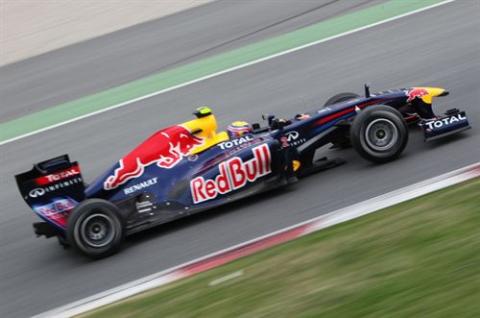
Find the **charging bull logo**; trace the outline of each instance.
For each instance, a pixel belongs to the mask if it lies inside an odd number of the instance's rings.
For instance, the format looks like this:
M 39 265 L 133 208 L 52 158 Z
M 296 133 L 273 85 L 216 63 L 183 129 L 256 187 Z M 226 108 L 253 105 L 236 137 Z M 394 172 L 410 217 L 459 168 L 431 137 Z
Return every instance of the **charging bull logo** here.
M 410 102 L 416 99 L 417 98 L 421 98 L 429 94 L 428 90 L 427 90 L 423 88 L 413 88 L 408 92 L 407 97 L 408 95 L 407 102 Z
M 184 157 L 188 156 L 195 147 L 203 144 L 203 139 L 193 135 L 185 128 L 181 126 L 173 126 L 158 132 L 149 138 L 143 143 L 119 161 L 119 168 L 115 169 L 114 174 L 108 177 L 104 183 L 104 189 L 109 190 L 114 189 L 131 179 L 141 176 L 144 172 L 145 167 L 154 164 L 161 168 L 170 169 L 177 165 Z

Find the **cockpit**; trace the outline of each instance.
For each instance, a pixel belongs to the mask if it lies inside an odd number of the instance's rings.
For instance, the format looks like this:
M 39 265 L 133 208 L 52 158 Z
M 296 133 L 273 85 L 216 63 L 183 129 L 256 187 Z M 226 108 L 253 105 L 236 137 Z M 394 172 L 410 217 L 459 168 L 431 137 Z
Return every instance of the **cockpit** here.
M 261 133 L 277 129 L 290 124 L 294 121 L 299 121 L 311 118 L 310 114 L 297 114 L 293 120 L 287 120 L 279 118 L 276 118 L 272 115 L 264 115 L 263 119 L 268 121 L 268 126 L 263 128 L 258 124 L 249 125 L 248 123 L 240 121 L 233 122 L 228 128 L 229 134 L 225 131 L 217 132 L 217 124 L 215 116 L 212 111 L 208 106 L 198 107 L 194 114 L 196 118 L 181 125 L 190 131 L 194 136 L 204 139 L 202 145 L 195 147 L 191 152 L 191 154 L 196 154 L 210 148 L 215 145 L 233 138 L 238 138 L 245 133 L 247 126 L 250 133 Z M 237 131 L 241 133 L 239 136 L 231 136 L 233 132 Z

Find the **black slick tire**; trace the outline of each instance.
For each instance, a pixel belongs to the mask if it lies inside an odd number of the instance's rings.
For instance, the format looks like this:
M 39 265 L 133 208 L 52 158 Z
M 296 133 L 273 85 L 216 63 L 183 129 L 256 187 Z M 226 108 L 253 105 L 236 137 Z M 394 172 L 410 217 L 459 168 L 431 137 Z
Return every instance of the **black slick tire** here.
M 68 219 L 67 232 L 67 240 L 74 248 L 89 257 L 95 259 L 102 258 L 114 254 L 119 250 L 124 238 L 124 222 L 116 206 L 110 202 L 100 199 L 87 199 L 79 204 L 72 212 Z
M 391 161 L 399 157 L 407 145 L 408 139 L 408 128 L 399 111 L 391 107 L 383 105 L 375 105 L 363 110 L 355 117 L 350 130 L 350 138 L 353 148 L 364 158 L 375 163 L 383 163 Z

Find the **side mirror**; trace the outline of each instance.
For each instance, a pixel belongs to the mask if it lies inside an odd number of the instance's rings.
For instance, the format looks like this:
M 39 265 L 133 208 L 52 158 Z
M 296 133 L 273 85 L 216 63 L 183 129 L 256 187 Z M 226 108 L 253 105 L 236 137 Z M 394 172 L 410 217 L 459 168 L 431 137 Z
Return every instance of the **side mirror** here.
M 268 121 L 268 125 L 271 126 L 274 118 L 276 117 L 274 115 L 262 114 L 262 118 L 263 120 L 267 120 Z
M 272 122 L 270 126 L 273 130 L 278 129 L 282 129 L 289 124 L 289 121 L 286 121 L 282 119 L 272 119 Z

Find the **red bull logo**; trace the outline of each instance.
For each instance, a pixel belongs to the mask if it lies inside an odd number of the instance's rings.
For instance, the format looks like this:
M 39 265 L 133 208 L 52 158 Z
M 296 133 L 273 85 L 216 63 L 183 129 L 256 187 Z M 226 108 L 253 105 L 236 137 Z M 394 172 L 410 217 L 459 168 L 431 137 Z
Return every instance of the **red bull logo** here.
M 114 174 L 108 177 L 104 183 L 104 189 L 109 190 L 114 189 L 130 180 L 141 176 L 144 172 L 145 167 L 154 164 L 161 168 L 170 169 L 177 165 L 183 158 L 189 155 L 194 148 L 203 144 L 203 139 L 193 135 L 185 128 L 179 125 L 167 128 L 156 133 L 135 149 L 119 161 L 119 168 L 115 169 Z
M 65 229 L 67 225 L 67 221 L 69 213 L 78 203 L 74 200 L 70 198 L 58 198 L 53 202 L 45 205 L 39 206 L 33 206 L 34 211 L 43 217 L 47 219 L 57 225 Z
M 219 168 L 219 174 L 213 179 L 206 179 L 201 176 L 194 178 L 190 183 L 190 188 L 194 204 L 196 204 L 216 198 L 220 194 L 225 194 L 241 188 L 263 176 L 267 175 L 271 173 L 271 158 L 270 149 L 266 143 L 252 149 L 253 154 L 253 158 L 245 162 L 239 157 L 234 157 L 224 162 L 220 163 Z
M 410 102 L 416 99 L 416 98 L 420 98 L 429 94 L 428 90 L 423 88 L 413 88 L 408 92 L 407 97 L 408 95 L 407 102 Z

